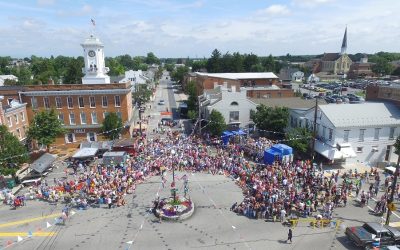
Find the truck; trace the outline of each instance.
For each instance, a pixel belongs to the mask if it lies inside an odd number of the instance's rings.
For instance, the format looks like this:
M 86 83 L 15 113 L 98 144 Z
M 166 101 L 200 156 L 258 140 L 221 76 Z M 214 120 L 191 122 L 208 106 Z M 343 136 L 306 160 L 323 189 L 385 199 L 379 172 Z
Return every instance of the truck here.
M 378 223 L 373 222 L 371 223 L 366 223 L 361 226 L 355 227 L 347 227 L 345 233 L 350 240 L 357 246 L 365 248 L 368 248 L 374 245 L 384 246 L 393 245 L 400 243 L 400 231 L 396 228 L 385 225 Z

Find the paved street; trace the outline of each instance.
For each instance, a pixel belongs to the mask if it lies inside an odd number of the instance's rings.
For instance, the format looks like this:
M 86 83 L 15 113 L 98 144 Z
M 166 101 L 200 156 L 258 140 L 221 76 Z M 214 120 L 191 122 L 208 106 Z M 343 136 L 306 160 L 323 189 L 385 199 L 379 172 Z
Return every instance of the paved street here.
M 195 205 L 195 214 L 187 220 L 180 222 L 160 222 L 148 211 L 157 194 L 163 197 L 169 195 L 169 187 L 172 177 L 170 172 L 167 176 L 168 181 L 165 189 L 161 188 L 161 180 L 159 176 L 153 176 L 138 186 L 134 194 L 125 196 L 128 204 L 122 207 L 109 209 L 104 204 L 99 208 L 90 208 L 86 210 L 75 210 L 64 226 L 55 224 L 55 220 L 63 208 L 63 204 L 54 205 L 41 201 L 27 201 L 27 206 L 13 210 L 6 206 L 0 206 L 0 248 L 15 249 L 169 249 L 357 249 L 345 238 L 342 227 L 338 230 L 331 228 L 313 228 L 306 222 L 302 222 L 293 230 L 294 240 L 292 244 L 285 243 L 288 228 L 277 222 L 249 219 L 243 216 L 239 216 L 229 210 L 234 201 L 240 203 L 243 199 L 242 192 L 232 179 L 221 175 L 214 175 L 202 173 L 186 173 L 189 177 L 190 195 Z M 365 221 L 381 221 L 381 218 L 370 214 L 368 207 L 360 208 L 357 200 L 350 198 L 347 207 L 335 209 L 334 215 L 335 219 L 343 220 L 343 226 L 360 225 Z M 147 111 L 153 118 L 150 122 L 149 128 L 156 126 L 160 118 L 159 113 L 167 108 L 176 107 L 175 97 L 172 89 L 167 88 L 168 80 L 163 80 L 158 88 L 152 108 Z M 51 184 L 54 177 L 59 178 L 64 175 L 64 165 L 60 165 L 47 179 Z M 183 191 L 183 183 L 177 182 L 178 193 Z M 160 99 L 164 99 L 166 105 L 156 105 Z M 393 220 L 399 221 L 399 216 L 392 216 Z M 180 177 L 184 174 L 177 172 L 175 176 Z M 374 208 L 375 204 L 371 202 L 369 207 Z M 27 192 L 26 188 L 21 193 Z M 362 186 L 366 189 L 367 185 Z

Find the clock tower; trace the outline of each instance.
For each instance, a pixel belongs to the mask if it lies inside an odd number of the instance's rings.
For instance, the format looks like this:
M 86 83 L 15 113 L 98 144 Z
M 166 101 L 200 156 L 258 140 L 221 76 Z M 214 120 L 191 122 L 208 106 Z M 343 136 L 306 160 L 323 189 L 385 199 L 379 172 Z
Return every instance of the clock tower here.
M 109 68 L 105 67 L 104 52 L 104 46 L 98 38 L 93 35 L 89 35 L 91 36 L 85 40 L 81 45 L 83 47 L 84 59 L 85 67 L 81 70 L 85 74 L 82 80 L 82 84 L 110 84 L 110 77 L 106 74 L 109 72 Z

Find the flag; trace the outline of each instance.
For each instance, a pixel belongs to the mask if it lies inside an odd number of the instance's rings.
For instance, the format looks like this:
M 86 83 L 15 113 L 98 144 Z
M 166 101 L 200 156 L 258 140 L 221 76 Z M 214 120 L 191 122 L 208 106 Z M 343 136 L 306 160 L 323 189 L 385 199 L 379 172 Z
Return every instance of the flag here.
M 91 19 L 91 22 L 93 26 L 97 25 L 95 24 L 95 20 L 93 19 Z

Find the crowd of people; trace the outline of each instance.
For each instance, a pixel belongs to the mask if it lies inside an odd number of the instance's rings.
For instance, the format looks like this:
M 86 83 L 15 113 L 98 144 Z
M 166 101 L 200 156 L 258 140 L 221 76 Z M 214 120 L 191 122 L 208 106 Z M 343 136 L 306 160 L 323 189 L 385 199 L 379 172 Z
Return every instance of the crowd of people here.
M 355 190 L 357 197 L 362 184 L 370 183 L 369 192 L 362 191 L 360 195 L 361 200 L 367 203 L 370 197 L 376 196 L 380 183 L 379 175 L 372 171 L 363 175 L 347 175 L 339 176 L 339 171 L 327 176 L 309 161 L 277 162 L 271 165 L 264 165 L 260 159 L 259 152 L 272 145 L 271 141 L 264 138 L 256 140 L 250 138 L 242 140 L 237 144 L 233 143 L 226 145 L 219 144 L 210 146 L 209 141 L 196 136 L 187 137 L 183 134 L 168 131 L 167 135 L 158 135 L 152 139 L 138 137 L 132 146 L 136 152 L 135 157 L 131 157 L 124 162 L 115 165 L 93 164 L 89 166 L 76 162 L 66 172 L 66 177 L 58 179 L 54 178 L 53 182 L 44 180 L 40 185 L 34 186 L 29 189 L 28 197 L 43 199 L 53 203 L 62 200 L 85 210 L 89 206 L 99 206 L 103 204 L 109 208 L 126 205 L 125 195 L 133 193 L 137 184 L 143 182 L 146 178 L 174 168 L 181 171 L 200 172 L 205 172 L 213 174 L 223 174 L 234 179 L 243 191 L 244 200 L 232 205 L 231 210 L 237 213 L 250 218 L 284 222 L 288 217 L 293 218 L 313 216 L 320 218 L 332 219 L 333 210 L 339 206 L 346 206 L 349 195 Z M 386 208 L 386 196 L 382 196 L 376 208 L 376 212 L 383 212 Z M 166 179 L 161 177 L 161 182 L 164 187 Z M 369 180 L 371 176 L 375 176 L 373 182 Z M 388 187 L 390 183 L 384 183 Z

